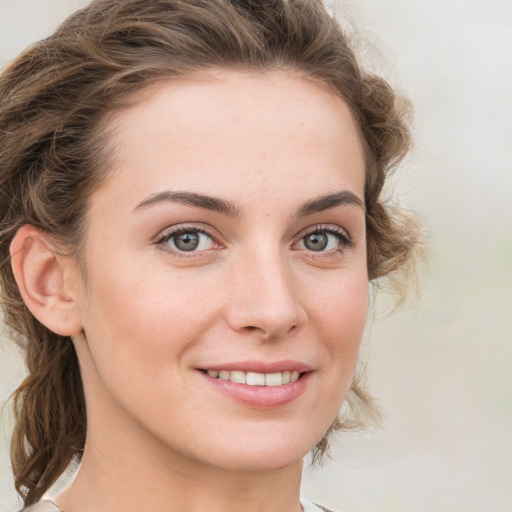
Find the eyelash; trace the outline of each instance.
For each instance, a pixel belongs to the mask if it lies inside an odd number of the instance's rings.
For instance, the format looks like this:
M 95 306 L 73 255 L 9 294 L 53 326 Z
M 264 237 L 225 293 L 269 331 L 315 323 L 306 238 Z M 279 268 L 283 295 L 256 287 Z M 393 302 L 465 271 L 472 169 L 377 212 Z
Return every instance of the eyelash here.
M 207 229 L 198 227 L 197 225 L 190 225 L 188 226 L 181 226 L 166 232 L 156 239 L 154 244 L 174 256 L 188 258 L 197 257 L 213 249 L 206 249 L 202 251 L 184 251 L 177 248 L 172 248 L 166 245 L 167 242 L 181 234 L 188 233 L 196 233 L 201 234 L 209 238 L 215 245 L 220 245 L 217 241 L 218 237 L 209 233 Z M 354 243 L 350 236 L 344 229 L 330 225 L 318 225 L 308 228 L 299 234 L 299 240 L 292 245 L 302 242 L 308 236 L 316 234 L 326 234 L 335 236 L 341 246 L 327 251 L 317 251 L 304 249 L 316 258 L 329 256 L 335 253 L 342 253 L 344 249 L 352 247 Z
M 303 241 L 308 236 L 316 234 L 325 234 L 334 236 L 338 240 L 339 244 L 337 248 L 326 251 L 317 251 L 309 250 L 310 254 L 318 258 L 326 257 L 336 255 L 336 253 L 343 253 L 343 250 L 354 246 L 354 242 L 346 230 L 332 225 L 317 225 L 312 228 L 308 228 L 301 233 L 298 241 L 294 245 Z
M 154 244 L 166 252 L 178 257 L 189 258 L 197 257 L 205 252 L 205 251 L 183 251 L 177 248 L 172 248 L 166 245 L 167 242 L 181 234 L 188 233 L 196 233 L 204 235 L 210 239 L 214 244 L 218 245 L 216 238 L 204 228 L 200 228 L 196 225 L 191 225 L 189 226 L 181 226 L 166 232 L 156 239 Z M 207 249 L 206 251 L 212 250 L 211 249 Z

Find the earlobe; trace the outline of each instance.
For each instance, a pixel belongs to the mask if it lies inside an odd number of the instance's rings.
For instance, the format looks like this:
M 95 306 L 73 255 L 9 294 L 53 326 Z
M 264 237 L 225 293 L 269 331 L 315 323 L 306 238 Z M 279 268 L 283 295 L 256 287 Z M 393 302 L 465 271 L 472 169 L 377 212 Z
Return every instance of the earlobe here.
M 23 300 L 30 311 L 42 324 L 55 333 L 65 336 L 72 336 L 82 331 L 81 321 L 77 308 L 75 291 L 68 289 L 66 276 L 70 268 L 69 262 L 55 251 L 44 234 L 33 226 L 26 225 L 18 230 L 10 246 L 12 269 Z

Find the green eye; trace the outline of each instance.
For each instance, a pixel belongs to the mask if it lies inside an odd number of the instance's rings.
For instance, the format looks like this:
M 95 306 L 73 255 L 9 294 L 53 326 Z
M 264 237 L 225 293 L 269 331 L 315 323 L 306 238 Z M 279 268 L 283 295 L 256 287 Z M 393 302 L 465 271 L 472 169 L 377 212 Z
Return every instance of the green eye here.
M 202 230 L 190 228 L 182 229 L 166 234 L 159 242 L 173 251 L 178 252 L 196 252 L 208 250 L 215 247 L 215 243 L 211 236 Z
M 173 236 L 173 242 L 176 248 L 183 251 L 191 251 L 196 250 L 200 243 L 200 238 L 198 233 L 192 232 L 186 232 L 181 234 Z
M 325 233 L 313 233 L 308 235 L 303 238 L 305 247 L 310 250 L 315 251 L 321 251 L 325 249 L 328 245 L 329 241 L 328 235 Z
M 326 252 L 336 250 L 341 250 L 345 247 L 351 246 L 353 243 L 347 234 L 344 230 L 331 228 L 317 229 L 303 236 L 298 243 L 299 248 L 314 252 Z

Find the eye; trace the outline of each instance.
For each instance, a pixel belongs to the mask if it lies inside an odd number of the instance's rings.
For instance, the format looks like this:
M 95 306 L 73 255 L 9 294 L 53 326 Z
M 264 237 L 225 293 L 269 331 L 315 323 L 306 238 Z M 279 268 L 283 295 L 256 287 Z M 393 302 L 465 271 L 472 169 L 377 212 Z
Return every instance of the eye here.
M 157 242 L 157 244 L 162 245 L 168 250 L 172 252 L 196 252 L 205 251 L 216 248 L 217 245 L 211 236 L 203 230 L 192 227 L 188 227 L 175 230 L 165 234 Z
M 313 231 L 308 233 L 301 238 L 297 244 L 298 248 L 316 252 L 327 252 L 335 250 L 341 251 L 344 247 L 352 245 L 352 242 L 346 232 L 338 228 L 318 228 Z

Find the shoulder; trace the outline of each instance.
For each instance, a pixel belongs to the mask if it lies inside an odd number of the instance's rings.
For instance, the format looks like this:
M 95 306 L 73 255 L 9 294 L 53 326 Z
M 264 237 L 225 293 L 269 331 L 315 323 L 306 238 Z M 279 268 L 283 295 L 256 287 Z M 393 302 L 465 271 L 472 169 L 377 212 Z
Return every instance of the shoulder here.
M 48 500 L 44 500 L 23 509 L 18 512 L 62 512 L 54 503 Z

